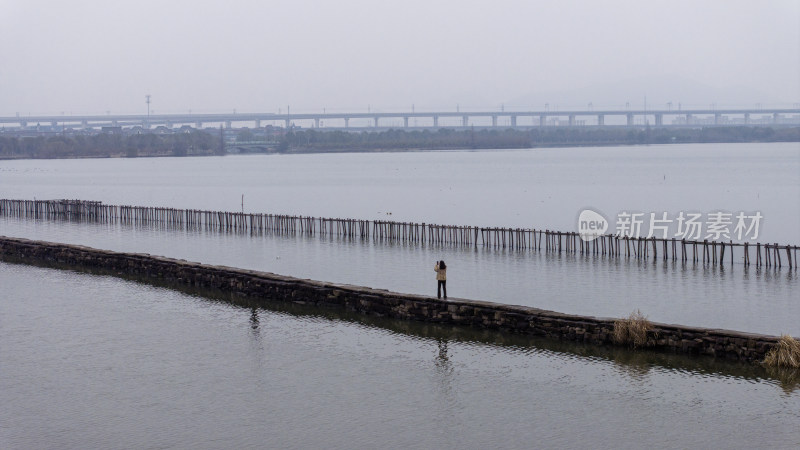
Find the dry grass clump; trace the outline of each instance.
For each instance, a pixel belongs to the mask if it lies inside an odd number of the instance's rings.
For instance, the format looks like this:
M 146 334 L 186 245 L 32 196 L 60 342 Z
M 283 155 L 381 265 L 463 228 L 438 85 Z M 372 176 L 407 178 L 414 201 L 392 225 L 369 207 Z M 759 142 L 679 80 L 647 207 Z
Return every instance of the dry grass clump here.
M 613 328 L 613 338 L 616 343 L 621 344 L 627 344 L 633 347 L 641 346 L 645 346 L 647 342 L 647 331 L 651 328 L 651 324 L 643 314 L 637 309 L 626 318 L 615 320 Z
M 789 335 L 783 334 L 780 338 L 778 342 L 766 355 L 763 364 L 769 367 L 781 367 L 800 368 L 800 342 Z

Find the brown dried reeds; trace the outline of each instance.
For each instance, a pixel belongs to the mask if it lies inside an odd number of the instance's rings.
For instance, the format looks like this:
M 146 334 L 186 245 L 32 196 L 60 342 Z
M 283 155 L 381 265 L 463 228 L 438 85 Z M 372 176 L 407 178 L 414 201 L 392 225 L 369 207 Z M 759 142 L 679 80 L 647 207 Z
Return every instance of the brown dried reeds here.
M 613 332 L 613 340 L 619 344 L 626 344 L 635 348 L 647 345 L 647 333 L 651 328 L 651 324 L 638 308 L 626 318 L 619 319 L 614 321 Z
M 800 368 L 800 342 L 789 335 L 783 334 L 776 345 L 766 354 L 763 364 L 769 367 L 781 367 Z

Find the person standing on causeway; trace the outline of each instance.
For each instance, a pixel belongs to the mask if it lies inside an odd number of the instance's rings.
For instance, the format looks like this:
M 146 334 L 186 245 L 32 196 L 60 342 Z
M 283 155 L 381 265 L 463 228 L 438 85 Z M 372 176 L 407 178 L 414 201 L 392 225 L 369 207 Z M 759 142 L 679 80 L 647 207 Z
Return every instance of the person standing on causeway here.
M 437 298 L 441 298 L 442 291 L 443 291 L 445 300 L 447 298 L 446 285 L 446 263 L 442 260 L 437 262 L 434 269 L 437 273 L 436 278 L 438 282 L 437 291 Z

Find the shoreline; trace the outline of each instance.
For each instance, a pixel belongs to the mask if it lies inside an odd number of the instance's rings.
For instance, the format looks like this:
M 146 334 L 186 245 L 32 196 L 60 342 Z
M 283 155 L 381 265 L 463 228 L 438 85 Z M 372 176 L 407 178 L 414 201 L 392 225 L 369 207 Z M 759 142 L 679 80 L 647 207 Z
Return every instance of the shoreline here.
M 554 149 L 588 148 L 595 147 L 601 148 L 620 147 L 628 148 L 633 147 L 660 147 L 684 144 L 779 144 L 800 143 L 800 141 L 758 141 L 738 142 L 713 141 L 709 142 L 679 142 L 657 143 L 626 143 L 622 142 L 612 143 L 605 142 L 583 143 L 546 144 L 517 147 L 513 146 L 484 148 L 446 147 L 379 148 L 327 149 L 312 148 L 296 149 L 284 152 L 251 152 L 216 154 L 190 154 L 179 156 L 168 154 L 142 155 L 131 157 L 122 154 L 97 156 L 87 155 L 80 155 L 61 157 L 14 157 L 0 156 L 0 161 L 68 160 L 99 159 L 150 159 L 173 158 L 197 158 L 230 156 L 289 155 L 341 154 L 386 153 L 411 153 L 434 152 L 471 152 L 494 151 Z
M 475 151 L 619 147 L 692 144 L 747 144 L 800 143 L 800 126 L 772 127 L 734 126 L 733 127 L 593 129 L 563 127 L 493 130 L 467 130 L 448 128 L 409 131 L 401 129 L 355 132 L 337 130 L 295 129 L 264 137 L 258 141 L 227 140 L 204 131 L 197 131 L 189 135 L 151 135 L 115 136 L 120 141 L 113 145 L 105 143 L 103 133 L 88 137 L 89 144 L 77 142 L 73 137 L 6 137 L 0 134 L 0 160 L 139 158 L 179 157 L 192 156 L 223 156 L 227 154 L 314 154 L 452 151 Z M 21 149 L 22 141 L 34 141 L 34 149 Z M 147 139 L 156 142 L 142 148 L 141 141 Z M 196 140 L 198 145 L 190 145 L 187 140 Z
M 81 246 L 0 236 L 0 259 L 23 263 L 56 264 L 70 267 L 107 270 L 110 274 L 135 276 L 195 287 L 216 289 L 263 303 L 284 302 L 344 309 L 365 315 L 495 330 L 506 333 L 539 336 L 604 346 L 619 346 L 612 340 L 615 318 L 573 315 L 524 306 L 494 303 L 476 300 L 451 298 L 446 301 L 426 296 L 399 293 L 381 289 L 303 279 L 265 272 L 205 264 L 147 254 L 118 252 Z M 778 337 L 723 329 L 695 327 L 651 322 L 644 349 L 758 363 L 778 341 Z

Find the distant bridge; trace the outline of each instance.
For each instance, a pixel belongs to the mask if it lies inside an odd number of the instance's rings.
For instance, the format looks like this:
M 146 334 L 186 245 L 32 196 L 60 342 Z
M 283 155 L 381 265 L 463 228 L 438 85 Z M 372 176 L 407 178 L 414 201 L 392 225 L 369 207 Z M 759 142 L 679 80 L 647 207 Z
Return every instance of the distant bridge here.
M 93 128 L 106 126 L 123 127 L 139 126 L 143 128 L 187 126 L 201 128 L 205 125 L 223 126 L 227 128 L 252 126 L 259 128 L 268 125 L 289 128 L 295 126 L 306 128 L 352 130 L 420 128 L 434 129 L 443 127 L 452 128 L 470 127 L 487 128 L 529 128 L 558 126 L 579 127 L 602 127 L 607 126 L 640 127 L 646 126 L 663 127 L 734 126 L 800 126 L 800 108 L 753 108 L 749 109 L 701 109 L 573 110 L 555 111 L 551 110 L 509 111 L 374 112 L 352 113 L 300 113 L 294 114 L 254 113 L 200 114 L 103 115 L 57 115 L 0 117 L 0 126 L 13 128 L 48 127 Z

